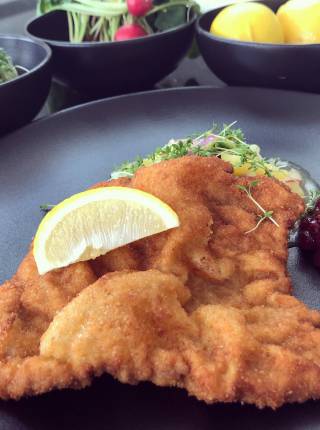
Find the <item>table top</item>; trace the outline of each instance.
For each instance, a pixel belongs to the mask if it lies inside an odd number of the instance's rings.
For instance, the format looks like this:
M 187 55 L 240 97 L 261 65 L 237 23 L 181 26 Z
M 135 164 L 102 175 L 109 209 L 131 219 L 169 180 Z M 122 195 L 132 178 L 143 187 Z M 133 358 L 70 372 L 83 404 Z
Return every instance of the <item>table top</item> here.
M 223 87 L 224 85 L 209 69 L 204 62 L 200 55 L 195 58 L 184 58 L 176 70 L 161 81 L 156 84 L 155 89 L 187 86 L 208 85 L 216 87 Z M 0 33 L 5 34 L 24 34 L 24 29 L 27 22 L 35 16 L 36 0 L 1 0 L 0 7 Z M 46 104 L 38 116 L 44 116 L 62 109 L 89 101 L 86 97 L 69 89 L 54 81 Z

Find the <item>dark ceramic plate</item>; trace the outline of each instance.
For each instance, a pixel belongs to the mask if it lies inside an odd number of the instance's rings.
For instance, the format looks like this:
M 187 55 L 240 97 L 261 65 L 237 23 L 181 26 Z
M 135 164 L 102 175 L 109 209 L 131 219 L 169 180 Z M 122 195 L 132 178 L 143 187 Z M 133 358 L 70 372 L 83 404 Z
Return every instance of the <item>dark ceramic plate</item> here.
M 178 137 L 210 127 L 213 121 L 227 123 L 237 120 L 250 141 L 262 145 L 263 153 L 289 159 L 307 168 L 316 180 L 320 180 L 319 160 L 320 156 L 319 140 L 320 132 L 319 114 L 320 110 L 320 96 L 255 89 L 234 89 L 191 88 L 146 93 L 100 101 L 69 110 L 33 124 L 1 140 L 0 151 L 0 280 L 10 277 L 24 254 L 41 218 L 40 203 L 56 202 L 107 177 L 113 167 L 122 161 L 151 151 L 157 146 L 166 143 L 170 137 Z M 16 402 L 0 402 L 0 428 L 6 430 L 68 429 L 161 430 L 266 429 L 320 429 L 320 402 L 285 406 L 276 412 L 238 405 L 218 405 L 208 406 L 191 398 L 182 390 L 158 388 L 146 383 L 134 387 L 121 384 L 106 376 L 95 381 L 92 387 L 81 391 L 62 391 Z M 320 308 L 320 276 L 292 248 L 290 252 L 289 269 L 293 278 L 295 294 L 312 307 Z

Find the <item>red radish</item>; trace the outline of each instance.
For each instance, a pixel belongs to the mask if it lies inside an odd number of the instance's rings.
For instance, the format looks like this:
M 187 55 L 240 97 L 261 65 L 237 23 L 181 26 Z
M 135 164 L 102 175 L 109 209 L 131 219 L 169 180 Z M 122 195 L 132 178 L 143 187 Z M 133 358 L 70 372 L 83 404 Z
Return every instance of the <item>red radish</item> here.
M 121 41 L 135 38 L 142 37 L 147 35 L 146 31 L 139 25 L 137 24 L 126 24 L 120 27 L 119 27 L 115 35 L 115 41 Z
M 127 4 L 128 10 L 130 14 L 136 17 L 140 17 L 145 15 L 152 7 L 152 0 L 127 0 Z

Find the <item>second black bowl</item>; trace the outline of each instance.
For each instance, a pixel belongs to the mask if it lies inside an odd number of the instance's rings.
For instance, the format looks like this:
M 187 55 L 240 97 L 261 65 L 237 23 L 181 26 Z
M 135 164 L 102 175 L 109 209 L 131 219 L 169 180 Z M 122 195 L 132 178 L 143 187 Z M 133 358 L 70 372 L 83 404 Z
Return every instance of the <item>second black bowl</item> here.
M 23 69 L 24 73 L 10 81 L 0 84 L 0 135 L 9 132 L 26 124 L 34 118 L 39 112 L 44 104 L 49 92 L 51 80 L 51 51 L 48 46 L 40 42 L 18 35 L 0 35 L 0 45 L 11 58 L 15 66 L 20 66 L 19 71 Z
M 320 44 L 293 45 L 289 44 L 276 44 L 245 42 L 213 36 L 209 31 L 213 18 L 224 8 L 218 8 L 203 15 L 198 21 L 196 27 L 198 45 L 203 58 L 211 70 L 222 80 L 229 85 L 266 87 L 298 90 L 314 92 L 320 92 Z M 288 0 L 268 0 L 259 2 L 270 7 L 275 11 Z
M 68 30 L 66 13 L 59 11 L 55 11 L 34 19 L 28 24 L 26 29 L 28 34 L 33 37 L 44 41 L 49 44 L 53 52 L 53 58 L 54 76 L 72 88 L 93 95 L 104 96 L 141 90 L 149 88 L 175 69 L 190 47 L 194 33 L 194 25 L 196 17 L 194 17 L 186 24 L 164 32 L 140 38 L 117 42 L 94 42 L 72 43 L 68 42 Z

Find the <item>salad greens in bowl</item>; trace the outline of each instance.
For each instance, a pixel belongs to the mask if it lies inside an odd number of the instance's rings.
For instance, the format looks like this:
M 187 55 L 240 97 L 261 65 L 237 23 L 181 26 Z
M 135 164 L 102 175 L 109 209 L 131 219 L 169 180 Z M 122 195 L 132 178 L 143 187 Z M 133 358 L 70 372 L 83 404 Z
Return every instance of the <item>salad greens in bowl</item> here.
M 100 41 L 105 42 L 126 40 L 157 33 L 171 29 L 187 23 L 190 19 L 191 8 L 200 12 L 197 3 L 193 0 L 82 0 L 38 0 L 37 13 L 41 15 L 49 12 L 58 10 L 66 12 L 68 23 L 68 30 L 70 42 L 78 43 L 86 41 Z
M 3 48 L 0 48 L 0 84 L 7 82 L 17 77 L 18 73 L 17 66 L 14 65 L 11 58 L 6 52 Z
M 49 47 L 43 43 L 21 36 L 5 35 L 0 35 L 0 114 L 1 118 L 0 125 L 0 135 L 13 130 L 31 121 L 38 113 L 42 107 L 48 95 L 51 81 L 51 51 Z
M 40 0 L 38 4 L 38 16 L 28 24 L 26 30 L 31 37 L 44 41 L 50 45 L 53 51 L 54 77 L 72 88 L 95 98 L 135 91 L 150 89 L 157 82 L 173 71 L 187 52 L 193 40 L 195 20 L 199 11 L 196 3 L 192 0 Z

